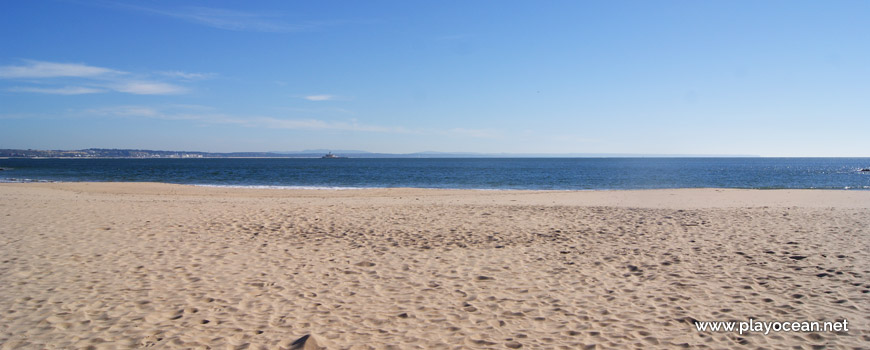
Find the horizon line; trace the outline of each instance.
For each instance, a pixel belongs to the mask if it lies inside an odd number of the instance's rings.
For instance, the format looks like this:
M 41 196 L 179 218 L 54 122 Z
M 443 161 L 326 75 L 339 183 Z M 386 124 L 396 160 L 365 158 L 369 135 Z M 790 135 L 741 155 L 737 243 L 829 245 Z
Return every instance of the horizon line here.
M 198 154 L 205 155 L 258 154 L 257 158 L 289 158 L 293 155 L 321 155 L 327 152 L 361 158 L 389 158 L 389 156 L 407 157 L 448 158 L 482 158 L 486 157 L 503 158 L 631 158 L 726 158 L 870 158 L 870 156 L 803 156 L 799 155 L 787 156 L 747 154 L 699 154 L 677 153 L 668 154 L 654 153 L 582 153 L 578 152 L 552 153 L 537 152 L 533 153 L 498 152 L 459 152 L 425 151 L 402 153 L 361 151 L 362 150 L 345 150 L 309 149 L 298 151 L 234 151 L 224 152 L 177 150 L 162 150 L 135 148 L 103 148 L 91 147 L 78 149 L 64 149 L 0 148 L 0 151 L 11 152 L 76 152 L 101 150 L 106 151 L 127 151 Z M 58 157 L 45 156 L 41 158 L 70 158 L 62 156 Z M 19 158 L 15 156 L 0 155 L 3 158 Z M 274 155 L 277 157 L 271 157 L 267 155 Z M 28 158 L 27 155 L 20 158 Z

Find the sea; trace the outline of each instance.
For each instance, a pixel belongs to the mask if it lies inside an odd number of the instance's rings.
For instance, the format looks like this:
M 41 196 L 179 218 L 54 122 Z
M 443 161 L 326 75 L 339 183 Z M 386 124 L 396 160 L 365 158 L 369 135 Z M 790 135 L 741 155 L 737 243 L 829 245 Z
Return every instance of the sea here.
M 408 187 L 421 188 L 497 190 L 605 190 L 695 188 L 870 190 L 870 171 L 860 171 L 870 167 L 870 158 L 424 158 L 420 159 L 360 158 L 333 159 L 273 158 L 133 159 L 11 159 L 0 159 L 0 182 L 155 182 L 209 186 L 303 189 L 340 189 Z

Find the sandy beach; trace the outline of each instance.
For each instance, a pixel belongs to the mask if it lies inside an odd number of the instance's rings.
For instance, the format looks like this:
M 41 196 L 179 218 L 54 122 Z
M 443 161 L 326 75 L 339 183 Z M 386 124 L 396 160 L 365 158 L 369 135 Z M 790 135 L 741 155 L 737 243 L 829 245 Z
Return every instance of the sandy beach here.
M 342 190 L 292 190 L 220 188 L 147 183 L 40 183 L 36 184 L 0 184 L 0 349 L 289 349 L 296 339 L 311 334 L 307 348 L 346 349 L 541 349 L 680 348 L 853 349 L 870 347 L 870 191 L 684 189 L 637 191 L 493 191 L 401 189 Z M 749 321 L 848 321 L 848 332 L 698 332 L 694 321 Z

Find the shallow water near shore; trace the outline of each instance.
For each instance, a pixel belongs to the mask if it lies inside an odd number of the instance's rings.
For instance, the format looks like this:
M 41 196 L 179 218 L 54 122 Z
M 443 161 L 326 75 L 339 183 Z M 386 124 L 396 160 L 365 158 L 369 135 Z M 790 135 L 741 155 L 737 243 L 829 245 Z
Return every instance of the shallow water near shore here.
M 217 186 L 320 189 L 413 187 L 422 188 L 563 190 L 699 188 L 806 189 L 870 189 L 870 173 L 859 170 L 870 166 L 870 158 L 494 158 L 448 159 L 235 159 L 0 159 L 0 182 L 60 181 L 157 182 Z

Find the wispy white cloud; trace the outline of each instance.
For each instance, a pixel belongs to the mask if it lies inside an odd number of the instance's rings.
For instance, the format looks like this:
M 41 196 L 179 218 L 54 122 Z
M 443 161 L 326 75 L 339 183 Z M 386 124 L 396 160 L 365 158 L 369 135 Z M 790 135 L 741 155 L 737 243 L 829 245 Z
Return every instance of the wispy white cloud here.
M 76 63 L 63 63 L 47 62 L 31 60 L 24 60 L 28 64 L 13 66 L 0 66 L 0 78 L 12 79 L 21 78 L 45 78 L 68 77 L 91 77 L 102 76 L 110 74 L 123 74 L 123 72 L 101 67 L 92 66 Z
M 134 74 L 109 68 L 93 66 L 80 63 L 65 63 L 28 60 L 23 60 L 24 64 L 0 66 L 0 79 L 18 81 L 28 84 L 38 84 L 38 86 L 20 86 L 6 89 L 15 92 L 68 95 L 75 95 L 114 92 L 145 95 L 156 95 L 179 94 L 187 92 L 187 88 L 171 83 L 154 80 L 146 74 Z M 208 75 L 200 73 L 187 73 L 176 71 L 164 75 L 169 77 L 187 81 L 203 79 Z
M 117 91 L 133 94 L 148 95 L 161 95 L 178 94 L 186 92 L 188 90 L 176 85 L 158 82 L 138 81 L 126 81 L 113 86 L 113 89 Z
M 297 25 L 286 23 L 276 20 L 275 16 L 238 11 L 214 8 L 198 7 L 189 7 L 176 12 L 162 12 L 162 14 L 217 28 L 222 29 L 240 31 L 283 32 L 292 32 L 306 29 L 305 25 Z
M 163 114 L 156 109 L 142 106 L 115 106 L 113 107 L 108 107 L 92 109 L 88 109 L 76 114 L 83 116 L 119 117 L 133 117 L 156 118 L 161 118 Z
M 344 115 L 353 115 L 357 114 L 354 111 L 342 108 L 331 106 L 324 105 L 323 107 L 302 108 L 292 107 L 278 107 L 273 109 L 282 112 L 288 112 L 296 114 L 319 115 L 335 115 L 339 114 Z
M 343 131 L 368 132 L 372 133 L 395 134 L 437 135 L 444 136 L 478 138 L 499 138 L 503 136 L 500 131 L 491 129 L 471 129 L 459 128 L 436 130 L 425 130 L 411 129 L 400 126 L 386 126 L 369 124 L 361 122 L 356 119 L 342 120 L 327 120 L 312 118 L 300 118 L 252 115 L 236 115 L 221 113 L 213 108 L 205 106 L 193 105 L 166 105 L 158 107 L 134 105 L 130 106 L 116 106 L 85 110 L 73 114 L 79 117 L 138 118 L 184 121 L 191 121 L 206 124 L 226 124 L 249 128 L 277 129 L 286 130 Z
M 347 121 L 330 121 L 308 118 L 282 118 L 270 116 L 246 116 L 232 115 L 214 112 L 210 112 L 210 108 L 199 106 L 190 107 L 186 106 L 171 106 L 164 108 L 159 108 L 143 106 L 116 106 L 103 108 L 83 110 L 78 116 L 123 117 L 143 118 L 169 120 L 185 120 L 216 124 L 230 124 L 254 128 L 297 130 L 327 130 L 373 132 L 382 133 L 401 133 L 405 134 L 418 132 L 402 127 L 395 127 L 372 125 L 361 123 L 354 119 Z
M 344 21 L 299 21 L 291 23 L 283 18 L 282 14 L 273 12 L 254 12 L 208 7 L 182 7 L 167 9 L 128 4 L 112 4 L 113 7 L 168 17 L 224 30 L 260 32 L 285 33 L 313 30 L 321 27 L 345 23 Z
M 8 89 L 8 91 L 17 92 L 23 92 L 36 93 L 66 95 L 75 95 L 99 93 L 107 92 L 104 90 L 95 88 L 76 86 L 64 86 L 66 87 L 50 88 L 28 87 L 15 87 Z
M 335 99 L 335 96 L 326 94 L 321 94 L 319 95 L 309 95 L 302 97 L 305 99 L 311 101 L 326 101 Z
M 166 71 L 164 72 L 160 72 L 160 74 L 167 77 L 180 79 L 187 80 L 202 80 L 214 78 L 217 75 L 213 73 L 193 73 L 178 71 Z

